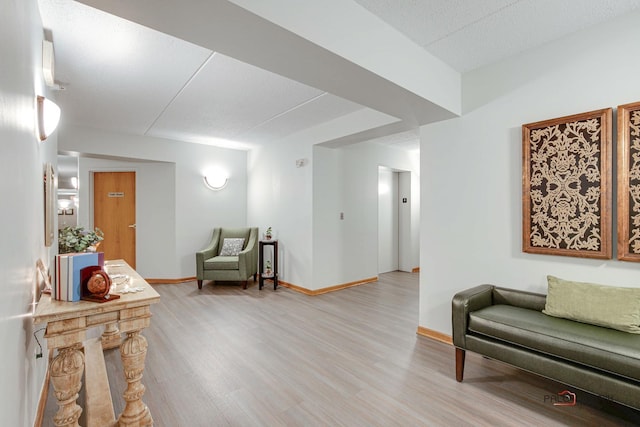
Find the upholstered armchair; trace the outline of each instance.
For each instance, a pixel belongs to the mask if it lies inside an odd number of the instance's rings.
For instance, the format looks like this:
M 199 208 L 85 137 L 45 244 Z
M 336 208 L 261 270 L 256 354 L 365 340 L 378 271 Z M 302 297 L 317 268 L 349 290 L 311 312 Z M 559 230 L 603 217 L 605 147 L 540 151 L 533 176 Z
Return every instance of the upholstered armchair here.
M 257 275 L 258 247 L 258 228 L 214 228 L 211 243 L 204 249 L 196 253 L 196 264 L 198 289 L 202 289 L 202 280 L 227 281 L 244 281 L 243 289 L 246 289 L 248 278 L 252 276 L 255 282 Z

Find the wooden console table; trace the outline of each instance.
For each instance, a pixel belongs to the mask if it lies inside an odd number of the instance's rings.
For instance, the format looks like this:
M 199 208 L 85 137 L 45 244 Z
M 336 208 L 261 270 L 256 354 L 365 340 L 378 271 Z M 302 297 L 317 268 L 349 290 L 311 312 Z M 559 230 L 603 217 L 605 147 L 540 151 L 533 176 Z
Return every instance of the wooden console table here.
M 144 369 L 148 342 L 139 332 L 150 325 L 150 305 L 159 302 L 160 296 L 144 279 L 123 260 L 115 260 L 104 263 L 110 275 L 121 274 L 129 276 L 129 287 L 144 288 L 141 292 L 120 294 L 119 299 L 103 303 L 85 301 L 67 302 L 52 300 L 50 295 L 42 295 L 34 315 L 34 323 L 46 323 L 45 337 L 49 349 L 57 349 L 57 354 L 50 362 L 49 371 L 59 408 L 53 419 L 55 426 L 78 426 L 78 420 L 83 410 L 76 402 L 82 383 L 83 372 L 85 376 L 87 426 L 142 426 L 153 425 L 151 413 L 142 400 L 145 388 L 141 381 Z M 124 392 L 125 408 L 116 421 L 100 341 L 92 340 L 85 342 L 87 329 L 105 324 L 113 342 L 114 325 L 119 325 L 120 332 L 127 335 L 120 346 L 121 358 L 127 387 Z M 119 285 L 115 293 L 119 294 L 124 285 Z

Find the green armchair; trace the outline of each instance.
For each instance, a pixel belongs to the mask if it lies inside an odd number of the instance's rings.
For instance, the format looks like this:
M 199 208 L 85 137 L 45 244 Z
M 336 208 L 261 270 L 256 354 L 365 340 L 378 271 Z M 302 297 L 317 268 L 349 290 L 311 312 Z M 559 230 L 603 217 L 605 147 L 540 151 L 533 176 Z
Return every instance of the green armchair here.
M 258 248 L 258 227 L 254 228 L 214 228 L 212 238 L 207 248 L 196 253 L 196 264 L 198 289 L 202 289 L 202 280 L 227 281 L 244 281 L 243 289 L 246 289 L 248 280 L 251 275 L 256 282 L 257 274 Z M 240 251 L 240 245 L 233 249 L 234 240 L 228 240 L 225 245 L 225 239 L 240 239 L 244 239 Z M 240 243 L 236 240 L 235 244 Z

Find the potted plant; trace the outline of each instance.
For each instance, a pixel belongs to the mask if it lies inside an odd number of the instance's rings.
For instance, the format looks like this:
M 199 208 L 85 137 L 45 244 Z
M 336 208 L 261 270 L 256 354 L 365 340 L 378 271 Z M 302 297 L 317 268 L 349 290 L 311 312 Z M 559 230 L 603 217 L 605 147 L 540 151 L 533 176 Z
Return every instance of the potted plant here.
M 272 227 L 270 226 L 266 229 L 265 234 L 265 239 L 267 240 L 271 240 L 272 236 Z
M 87 251 L 91 246 L 94 246 L 104 239 L 104 233 L 98 227 L 93 231 L 85 231 L 83 227 L 72 227 L 68 226 L 59 230 L 58 235 L 58 250 L 59 254 Z
M 265 271 L 264 276 L 266 277 L 270 277 L 273 275 L 272 268 L 271 260 L 267 260 L 265 264 Z

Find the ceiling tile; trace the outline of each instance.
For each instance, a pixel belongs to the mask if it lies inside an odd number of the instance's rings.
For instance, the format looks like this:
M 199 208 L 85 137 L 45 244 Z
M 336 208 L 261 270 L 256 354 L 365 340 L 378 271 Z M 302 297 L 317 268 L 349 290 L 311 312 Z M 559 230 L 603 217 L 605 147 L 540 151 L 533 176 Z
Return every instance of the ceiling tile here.
M 115 125 L 118 131 L 141 134 L 147 129 L 175 95 L 212 52 L 206 49 L 113 16 L 90 7 L 68 0 L 39 0 L 44 28 L 50 32 L 54 45 L 56 60 L 56 80 L 66 88 L 55 95 L 64 112 L 62 120 L 68 123 L 111 130 Z
M 284 114 L 278 116 L 254 128 L 243 134 L 239 135 L 240 139 L 251 140 L 260 143 L 264 143 L 293 134 L 302 130 L 331 120 L 364 108 L 360 105 L 326 93 L 323 94 L 310 100 L 300 105 Z
M 406 150 L 416 151 L 420 151 L 420 138 L 418 129 L 412 129 L 410 130 L 391 135 L 370 140 L 369 142 L 389 146 Z
M 354 0 L 375 14 L 422 47 L 457 70 L 463 72 L 468 71 L 543 44 L 584 28 L 640 8 L 640 0 L 430 0 L 418 1 L 384 0 Z
M 460 70 L 469 70 L 491 63 L 544 44 L 587 27 L 615 17 L 640 6 L 640 0 L 554 0 L 523 0 L 461 30 L 425 47 L 431 52 Z
M 220 54 L 215 54 L 167 108 L 147 134 L 161 137 L 169 132 L 188 132 L 223 139 L 234 139 L 249 132 L 275 117 L 281 115 L 310 100 L 321 95 L 321 91 Z
M 458 31 L 463 28 L 520 0 L 431 0 L 413 1 L 391 0 L 354 0 L 359 4 L 382 19 L 421 46 L 425 46 Z

